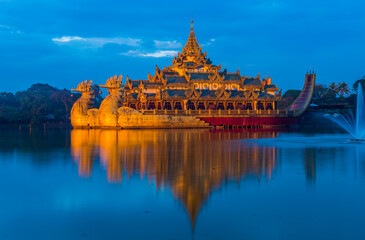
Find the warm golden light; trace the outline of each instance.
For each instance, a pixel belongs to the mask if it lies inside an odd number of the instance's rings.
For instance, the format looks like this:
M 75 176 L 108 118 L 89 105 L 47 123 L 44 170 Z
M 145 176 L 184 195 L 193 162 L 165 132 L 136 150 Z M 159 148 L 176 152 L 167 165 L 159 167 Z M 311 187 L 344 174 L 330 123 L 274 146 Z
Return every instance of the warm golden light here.
M 180 53 L 173 59 L 171 65 L 160 69 L 157 65 L 154 75 L 148 73 L 147 80 L 133 80 L 126 76 L 126 84 L 122 84 L 122 76 L 115 76 L 108 79 L 105 84 L 99 86 L 107 89 L 109 94 L 102 102 L 99 109 L 91 109 L 90 102 L 94 96 L 91 90 L 91 81 L 82 82 L 75 91 L 82 92 L 82 96 L 75 104 L 71 112 L 71 122 L 74 128 L 112 128 L 116 129 L 127 128 L 204 128 L 216 126 L 233 128 L 242 127 L 283 126 L 293 124 L 298 120 L 290 118 L 300 116 L 308 107 L 311 100 L 314 86 L 315 74 L 307 74 L 305 86 L 298 100 L 289 109 L 278 109 L 278 102 L 281 98 L 281 92 L 272 81 L 271 77 L 266 76 L 262 79 L 259 73 L 254 77 L 248 77 L 240 73 L 239 69 L 235 72 L 222 71 L 221 65 L 214 65 L 203 50 L 196 37 L 192 26 L 187 42 Z
M 142 178 L 148 177 L 149 181 L 154 181 L 158 188 L 162 186 L 170 187 L 176 199 L 183 203 L 188 212 L 193 224 L 201 207 L 212 191 L 219 188 L 227 179 L 236 180 L 238 183 L 247 176 L 254 176 L 259 180 L 264 177 L 270 179 L 278 161 L 275 147 L 266 147 L 254 145 L 248 145 L 238 141 L 246 138 L 275 137 L 275 132 L 245 132 L 241 131 L 235 132 L 212 131 L 206 130 L 118 130 L 97 130 L 77 129 L 72 131 L 71 141 L 72 156 L 78 164 L 80 176 L 86 177 L 90 176 L 94 159 L 100 155 L 101 166 L 106 169 L 108 181 L 112 183 L 122 182 L 124 172 L 127 178 L 136 173 Z

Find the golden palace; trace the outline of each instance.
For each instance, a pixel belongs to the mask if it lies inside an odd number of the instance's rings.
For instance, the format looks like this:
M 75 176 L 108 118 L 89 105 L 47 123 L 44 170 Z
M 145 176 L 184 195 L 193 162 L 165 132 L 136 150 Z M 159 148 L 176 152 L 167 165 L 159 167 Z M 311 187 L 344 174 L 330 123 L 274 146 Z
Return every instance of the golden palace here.
M 122 83 L 122 76 L 115 76 L 108 79 L 105 85 L 100 85 L 108 90 L 109 95 L 104 99 L 99 109 L 92 109 L 90 103 L 93 96 L 91 89 L 92 81 L 86 81 L 79 84 L 78 88 L 73 90 L 82 92 L 82 97 L 76 102 L 71 112 L 71 122 L 74 127 L 107 128 L 196 128 L 213 126 L 234 127 L 252 127 L 288 125 L 295 123 L 308 107 L 312 97 L 315 80 L 315 73 L 306 74 L 304 87 L 301 93 L 294 103 L 288 109 L 279 109 L 277 104 L 281 99 L 281 93 L 269 77 L 261 78 L 259 73 L 256 77 L 249 77 L 242 75 L 239 70 L 230 73 L 213 64 L 196 40 L 192 21 L 189 38 L 181 53 L 174 57 L 171 65 L 162 69 L 157 67 L 153 76 L 149 72 L 146 80 L 133 80 L 127 76 L 125 84 Z

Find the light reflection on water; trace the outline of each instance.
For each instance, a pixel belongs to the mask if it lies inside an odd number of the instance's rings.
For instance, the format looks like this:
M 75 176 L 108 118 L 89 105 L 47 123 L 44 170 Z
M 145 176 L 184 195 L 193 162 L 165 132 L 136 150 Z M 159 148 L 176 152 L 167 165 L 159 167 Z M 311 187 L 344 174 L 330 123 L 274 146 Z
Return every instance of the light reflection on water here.
M 155 131 L 151 130 L 139 131 L 93 130 L 76 129 L 71 131 L 71 151 L 73 159 L 77 162 L 80 177 L 90 177 L 94 160 L 99 156 L 102 167 L 106 169 L 108 182 L 112 183 L 121 182 L 124 172 L 128 177 L 135 174 L 139 175 L 142 180 L 145 176 L 150 181 L 154 181 L 158 188 L 165 186 L 170 188 L 175 198 L 179 200 L 187 210 L 193 227 L 199 210 L 212 191 L 221 187 L 223 183 L 231 179 L 238 183 L 249 174 L 259 179 L 264 178 L 270 179 L 277 164 L 277 155 L 275 147 L 264 147 L 258 148 L 256 144 L 248 146 L 243 150 L 236 141 L 244 138 L 275 137 L 275 132 L 213 132 L 205 130 L 193 130 Z
M 365 236 L 362 223 L 365 219 L 363 203 L 365 199 L 365 151 L 363 143 L 348 141 L 347 135 L 314 135 L 271 131 L 171 130 L 75 130 L 43 130 L 37 131 L 11 130 L 3 131 L 0 143 L 0 191 L 5 194 L 0 198 L 0 210 L 3 216 L 0 220 L 0 239 L 34 238 L 39 239 L 89 239 L 112 238 L 135 239 L 293 239 L 323 238 L 340 239 L 346 238 L 361 239 Z

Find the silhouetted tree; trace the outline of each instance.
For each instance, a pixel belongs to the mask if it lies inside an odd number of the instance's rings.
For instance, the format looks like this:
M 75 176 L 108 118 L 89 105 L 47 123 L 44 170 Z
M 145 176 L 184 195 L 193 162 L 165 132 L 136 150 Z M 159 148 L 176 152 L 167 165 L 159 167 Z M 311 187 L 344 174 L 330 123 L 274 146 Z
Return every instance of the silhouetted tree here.
M 299 90 L 287 90 L 282 97 L 281 101 L 278 102 L 278 108 L 281 109 L 285 109 L 290 106 L 299 95 L 301 91 Z
M 357 94 L 359 84 L 361 84 L 361 86 L 364 92 L 365 88 L 365 76 L 362 77 L 362 78 L 358 80 L 353 84 L 353 88 L 354 92 L 356 92 Z
M 326 85 L 320 84 L 316 84 L 314 88 L 313 96 L 313 100 L 317 100 L 322 98 L 326 95 L 327 89 L 325 86 Z
M 348 96 L 350 93 L 350 88 L 349 88 L 347 83 L 343 82 L 339 84 L 338 87 L 339 91 L 339 95 L 342 97 L 344 97 L 344 95 Z
M 73 98 L 73 96 L 69 90 L 63 89 L 64 90 L 60 90 L 54 93 L 50 96 L 50 100 L 57 104 L 62 104 L 64 107 L 64 111 L 59 111 L 65 118 L 65 120 L 69 119 L 72 106 L 75 101 Z
M 339 93 L 339 84 L 335 84 L 335 82 L 334 82 L 330 84 L 328 88 L 327 94 L 332 95 L 334 94 L 336 97 Z
M 47 84 L 38 84 L 40 83 L 32 85 L 27 91 L 20 91 L 15 94 L 4 92 L 0 94 L 0 123 L 40 123 L 49 121 L 64 122 L 69 120 L 71 107 L 72 108 L 73 103 L 82 95 L 78 93 L 73 94 L 67 89 L 60 90 Z M 95 92 L 95 107 L 99 107 L 102 100 L 103 100 L 99 86 L 93 84 L 93 88 Z

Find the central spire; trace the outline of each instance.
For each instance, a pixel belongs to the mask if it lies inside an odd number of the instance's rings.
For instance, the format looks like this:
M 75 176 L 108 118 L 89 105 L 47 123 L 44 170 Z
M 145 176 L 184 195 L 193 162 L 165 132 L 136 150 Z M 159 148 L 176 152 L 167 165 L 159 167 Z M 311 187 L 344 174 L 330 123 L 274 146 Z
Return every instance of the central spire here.
M 188 40 L 185 46 L 185 50 L 189 51 L 187 52 L 192 52 L 196 53 L 201 52 L 200 46 L 199 45 L 196 39 L 196 38 L 193 27 L 193 18 L 191 21 L 191 29 Z
M 181 53 L 179 53 L 177 57 L 175 57 L 170 68 L 176 71 L 182 72 L 189 71 L 196 71 L 205 72 L 209 71 L 220 70 L 220 66 L 213 66 L 211 62 L 207 57 L 206 51 L 203 54 L 202 48 L 197 41 L 194 31 L 193 24 L 193 19 L 191 19 L 191 30 L 187 42 L 183 48 Z

